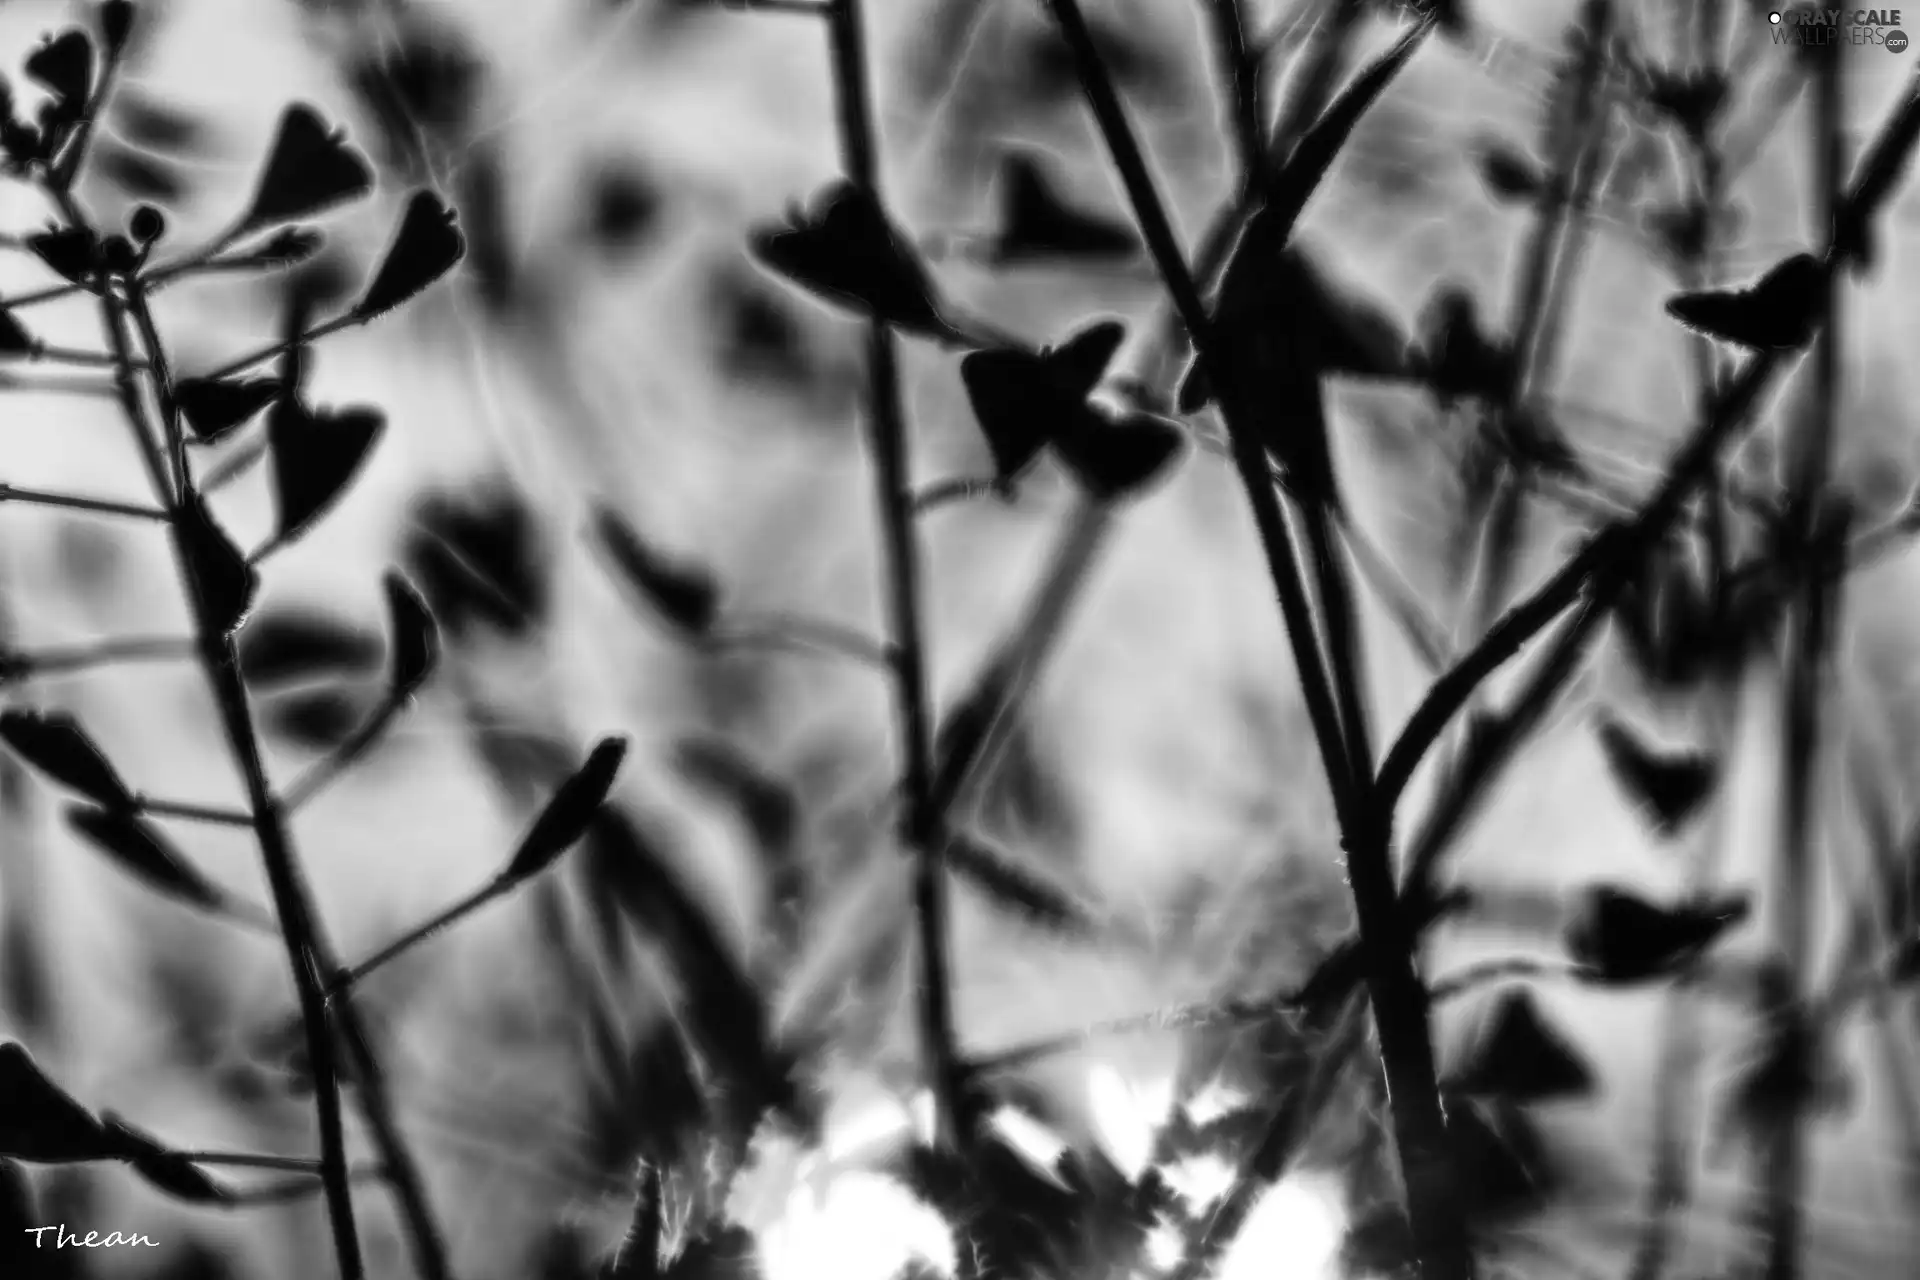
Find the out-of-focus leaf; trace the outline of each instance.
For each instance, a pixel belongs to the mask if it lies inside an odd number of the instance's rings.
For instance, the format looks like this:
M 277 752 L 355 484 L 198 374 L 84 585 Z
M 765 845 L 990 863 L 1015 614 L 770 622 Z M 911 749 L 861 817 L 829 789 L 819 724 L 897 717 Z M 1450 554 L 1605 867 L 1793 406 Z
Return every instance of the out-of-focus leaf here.
M 1571 960 L 1592 970 L 1598 982 L 1625 985 L 1668 978 L 1685 968 L 1750 915 L 1750 901 L 1743 895 L 1728 895 L 1694 904 L 1659 906 L 1614 885 L 1592 885 L 1581 898 L 1569 921 L 1564 942 Z
M 1108 263 L 1130 261 L 1138 257 L 1142 246 L 1132 228 L 1119 220 L 1073 206 L 1062 195 L 1057 177 L 1049 172 L 1039 152 L 1027 148 L 1009 149 L 1003 157 L 1000 173 L 1002 225 L 991 249 L 993 262 L 1005 266 L 1056 261 Z
M 310 218 L 367 195 L 373 188 L 373 173 L 364 156 L 347 142 L 343 131 L 334 131 L 313 107 L 302 102 L 289 105 L 281 116 L 263 173 L 247 211 L 235 225 L 234 237 L 277 224 Z
M 1656 752 L 1619 720 L 1608 715 L 1601 720 L 1597 732 L 1601 749 L 1613 778 L 1651 818 L 1656 831 L 1665 838 L 1676 835 L 1714 792 L 1720 775 L 1716 760 L 1695 752 Z
M 1482 180 L 1492 194 L 1505 201 L 1527 201 L 1538 197 L 1544 188 L 1546 180 L 1537 163 L 1511 144 L 1497 139 L 1483 140 L 1476 150 L 1479 172 Z
M 353 315 L 362 322 L 377 318 L 419 294 L 451 271 L 462 259 L 467 249 L 454 211 L 432 191 L 422 189 L 409 199 L 398 231 L 371 283 L 353 309 Z
M 172 845 L 153 823 L 129 811 L 71 805 L 66 812 L 67 821 L 74 830 L 129 873 L 164 894 L 209 911 L 260 924 L 270 923 L 260 910 L 235 899 L 204 876 Z
M 21 759 L 56 782 L 101 805 L 110 807 L 131 806 L 132 792 L 91 737 L 70 714 L 14 708 L 0 713 L 0 739 Z
M 1595 1093 L 1598 1084 L 1584 1056 L 1558 1031 L 1549 1024 L 1530 991 L 1516 987 L 1500 996 L 1485 1030 L 1460 1068 L 1448 1078 L 1445 1087 L 1464 1096 L 1492 1097 L 1523 1105 L 1588 1098 Z
M 383 576 L 383 590 L 387 603 L 389 648 L 389 696 L 397 704 L 412 697 L 429 679 L 438 663 L 440 648 L 438 627 L 423 597 L 397 570 L 390 570 Z
M 668 559 L 645 542 L 631 524 L 607 506 L 595 511 L 590 530 L 592 540 L 600 547 L 611 569 L 642 601 L 680 631 L 698 638 L 710 632 L 719 612 L 719 586 L 704 568 Z
M 1446 285 L 1439 288 L 1424 308 L 1420 328 L 1423 372 L 1429 386 L 1444 406 L 1464 397 L 1493 403 L 1504 402 L 1512 383 L 1515 369 L 1511 352 L 1488 336 L 1480 325 L 1478 306 L 1473 296 L 1460 286 Z
M 357 675 L 379 665 L 381 652 L 377 638 L 364 630 L 344 624 L 329 613 L 276 608 L 261 613 L 242 633 L 235 644 L 241 671 L 250 688 L 261 691 L 333 677 Z

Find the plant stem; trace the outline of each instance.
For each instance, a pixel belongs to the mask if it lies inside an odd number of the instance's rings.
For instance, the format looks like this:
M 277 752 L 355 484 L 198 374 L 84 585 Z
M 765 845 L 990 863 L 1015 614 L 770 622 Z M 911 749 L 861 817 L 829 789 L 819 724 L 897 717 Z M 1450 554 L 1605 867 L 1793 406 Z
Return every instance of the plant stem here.
M 315 1100 L 322 1152 L 322 1177 L 341 1280 L 361 1280 L 365 1273 L 350 1188 L 338 1074 L 319 974 L 315 971 L 310 924 L 282 828 L 276 822 L 238 671 L 237 655 L 230 641 L 211 627 L 205 591 L 193 569 L 194 559 L 184 541 L 183 524 L 170 522 L 175 562 L 190 597 L 200 661 L 218 704 L 231 751 L 247 776 L 250 806 L 301 1009 L 307 1050 L 315 1079 Z M 172 489 L 159 443 L 154 438 L 137 385 L 124 305 L 103 278 L 99 291 L 104 328 L 119 361 L 116 377 L 122 406 L 156 495 L 174 512 L 187 498 Z M 70 225 L 87 226 L 78 205 L 63 191 L 57 196 Z
M 964 1102 L 964 1084 L 955 1043 L 949 975 L 946 889 L 938 844 L 941 822 L 932 802 L 934 759 L 920 593 L 920 554 L 914 517 L 905 410 L 894 335 L 885 320 L 875 314 L 868 319 L 868 434 L 880 512 L 891 650 L 907 804 L 904 836 L 916 859 L 914 896 L 921 958 L 920 1035 L 937 1107 L 936 1129 L 943 1145 L 971 1143 L 972 1126 Z M 870 72 L 859 0 L 832 0 L 828 17 L 843 166 L 848 181 L 880 202 L 879 161 L 869 86 Z
M 1775 1033 L 1797 1046 L 1810 1034 L 1805 975 L 1811 962 L 1816 829 L 1820 787 L 1821 712 L 1835 589 L 1822 572 L 1806 573 L 1789 626 L 1783 724 L 1783 768 L 1776 876 L 1772 891 L 1784 989 Z M 1823 278 L 1825 322 L 1812 352 L 1812 398 L 1805 420 L 1793 437 L 1788 506 L 1789 544 L 1805 564 L 1816 549 L 1824 562 L 1830 538 L 1825 509 L 1833 439 L 1839 412 L 1842 334 L 1838 304 L 1842 277 L 1836 271 Z M 1802 1243 L 1801 1203 L 1807 1118 L 1797 1111 L 1779 1118 L 1770 1132 L 1765 1173 L 1766 1274 L 1769 1280 L 1796 1280 Z M 1819 235 L 1830 239 L 1838 221 L 1845 185 L 1842 44 L 1828 48 L 1815 74 L 1814 149 L 1815 224 Z
M 329 1020 L 338 1031 L 357 1082 L 360 1104 L 396 1199 L 415 1266 L 425 1280 L 450 1280 L 451 1271 L 436 1217 L 426 1196 L 424 1180 L 402 1133 L 371 1040 L 350 997 L 328 1002 L 324 991 L 344 970 L 324 931 L 286 826 L 288 811 L 271 790 L 240 669 L 235 638 L 217 623 L 183 538 L 183 525 L 174 523 L 176 554 L 192 596 L 202 658 L 232 755 L 241 772 L 283 934 L 290 953 L 318 1095 L 328 1074 L 334 1075 L 333 1115 L 322 1122 L 336 1131 L 329 1140 L 323 1131 L 323 1154 L 329 1165 L 329 1198 L 343 1270 L 357 1276 L 364 1267 L 353 1222 Z M 160 412 L 163 444 L 148 449 L 148 465 L 158 488 L 167 484 L 159 449 L 164 447 L 182 503 L 194 497 L 185 441 L 165 349 L 138 281 L 128 283 L 125 303 L 107 293 L 105 303 L 117 354 L 128 345 L 120 323 L 123 312 L 133 320 L 143 339 Z M 129 394 L 126 403 L 143 441 L 151 441 L 137 395 Z M 121 375 L 132 385 L 130 368 Z
M 0 503 L 12 501 L 26 504 L 62 508 L 92 513 L 163 522 L 171 519 L 167 512 L 155 507 L 98 499 L 63 493 L 26 488 L 0 483 Z
M 1049 0 L 1049 7 L 1075 57 L 1082 86 L 1158 268 L 1222 402 L 1234 453 L 1274 584 L 1339 822 L 1366 960 L 1367 983 L 1387 1074 L 1396 1136 L 1417 1250 L 1426 1280 L 1458 1280 L 1474 1273 L 1463 1217 L 1456 1210 L 1447 1135 L 1428 1029 L 1426 994 L 1413 963 L 1412 939 L 1401 917 L 1390 857 L 1391 821 L 1372 795 L 1372 764 L 1362 707 L 1351 600 L 1325 511 L 1306 513 L 1323 592 L 1345 729 L 1330 692 L 1306 589 L 1263 450 L 1250 426 L 1257 404 L 1217 346 L 1211 323 L 1147 166 L 1076 0 Z

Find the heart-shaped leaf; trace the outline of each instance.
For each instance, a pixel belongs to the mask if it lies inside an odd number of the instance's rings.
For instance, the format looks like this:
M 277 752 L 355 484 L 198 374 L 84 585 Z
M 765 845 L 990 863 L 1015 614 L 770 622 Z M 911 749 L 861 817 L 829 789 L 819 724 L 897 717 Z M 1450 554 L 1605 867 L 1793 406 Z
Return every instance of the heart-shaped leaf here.
M 557 788 L 496 880 L 503 888 L 537 876 L 582 838 L 607 800 L 628 751 L 627 739 L 612 735 L 598 742 L 583 765 Z
M 1619 720 L 1606 715 L 1597 730 L 1600 747 L 1613 778 L 1651 818 L 1655 831 L 1664 837 L 1676 836 L 1714 791 L 1720 774 L 1716 760 L 1695 752 L 1657 752 Z
M 77 27 L 45 40 L 22 64 L 27 77 L 41 86 L 63 107 L 76 112 L 85 105 L 91 91 L 93 79 L 93 49 L 91 39 Z
M 413 298 L 447 274 L 460 262 L 467 248 L 455 212 L 432 191 L 423 189 L 411 195 L 394 240 L 370 284 L 351 312 L 361 322 L 370 321 Z
M 383 588 L 387 603 L 390 654 L 389 697 L 397 704 L 411 698 L 429 679 L 438 663 L 440 652 L 439 629 L 423 597 L 398 571 L 390 570 L 383 577 Z
M 1050 261 L 1125 262 L 1138 258 L 1142 246 L 1132 228 L 1121 221 L 1072 206 L 1060 193 L 1060 184 L 1047 170 L 1041 153 L 1027 148 L 1009 149 L 1003 157 L 1000 176 L 1002 227 L 991 249 L 993 263 L 1008 266 Z
M 99 804 L 111 807 L 131 806 L 133 799 L 131 791 L 88 733 L 67 713 L 15 709 L 0 712 L 0 738 L 16 755 L 50 779 Z
M 1725 73 L 1716 68 L 1702 67 L 1675 73 L 1658 68 L 1649 68 L 1649 81 L 1645 101 L 1649 107 L 1670 119 L 1692 138 L 1705 138 L 1728 101 L 1730 85 Z
M 719 611 L 719 587 L 703 568 L 672 561 L 648 545 L 630 524 L 609 508 L 597 509 L 590 527 L 590 537 L 598 544 L 616 575 L 644 602 L 680 630 L 692 636 L 704 636 L 711 630 Z
M 188 572 L 192 579 L 203 625 L 213 634 L 230 635 L 241 627 L 253 606 L 259 587 L 258 572 L 214 521 L 203 500 L 195 493 L 182 503 L 175 527 Z
M 278 381 L 271 378 L 230 379 L 188 378 L 175 383 L 174 396 L 181 415 L 197 441 L 204 443 L 218 442 L 242 426 L 269 405 L 281 391 Z
M 962 378 L 972 409 L 986 439 L 1000 479 L 1010 481 L 1022 474 L 1046 446 L 1074 420 L 1087 418 L 1092 413 L 1086 402 L 1126 333 L 1120 322 L 1102 319 L 1083 328 L 1058 347 L 1033 352 L 1017 348 L 993 348 L 968 354 L 961 362 Z
M 1514 988 L 1500 996 L 1483 1034 L 1476 1041 L 1466 1061 L 1448 1079 L 1445 1087 L 1462 1095 L 1501 1099 L 1521 1106 L 1592 1097 L 1597 1087 L 1592 1070 L 1581 1053 L 1547 1021 L 1530 990 Z
M 90 230 L 75 227 L 52 229 L 29 236 L 26 241 L 27 247 L 51 269 L 71 283 L 89 286 L 102 261 L 99 242 Z
M 202 909 L 271 928 L 271 920 L 257 908 L 231 896 L 199 872 L 151 822 L 128 810 L 72 806 L 65 813 L 70 826 L 120 867 L 159 892 Z
M 1139 496 L 1157 479 L 1161 478 L 1186 449 L 1186 434 L 1177 423 L 1144 411 L 1108 412 L 1103 409 L 1071 421 L 1053 443 L 1058 455 L 1093 494 L 1107 501 Z
M 36 1163 L 70 1163 L 110 1158 L 115 1150 L 99 1118 L 40 1069 L 25 1046 L 16 1041 L 0 1042 L 0 1097 L 7 1101 L 0 1109 L 0 1155 Z
M 749 243 L 752 254 L 763 266 L 839 306 L 876 317 L 900 329 L 952 345 L 974 346 L 945 316 L 945 304 L 921 257 L 890 219 L 873 194 L 845 180 L 834 183 L 817 197 L 811 210 L 793 209 L 786 227 L 754 233 Z
M 311 409 L 294 396 L 284 396 L 274 404 L 267 426 L 279 520 L 276 542 L 284 546 L 300 537 L 341 497 L 358 474 L 384 430 L 386 418 L 380 410 L 362 405 L 339 410 Z
M 241 672 L 249 687 L 260 692 L 363 672 L 379 665 L 382 653 L 377 639 L 362 629 L 347 625 L 326 612 L 282 609 L 272 609 L 259 616 L 240 634 L 236 646 Z
M 312 217 L 367 195 L 373 189 L 374 175 L 364 156 L 346 141 L 344 132 L 333 130 L 312 106 L 296 102 L 284 110 L 262 175 L 247 211 L 233 228 L 234 239 L 261 228 Z
M 1793 350 L 1805 345 L 1812 338 L 1826 272 L 1818 258 L 1805 253 L 1786 258 L 1749 287 L 1734 290 L 1691 292 L 1675 296 L 1665 305 L 1668 314 L 1688 327 L 1716 339 L 1756 350 Z
M 1612 985 L 1629 985 L 1668 978 L 1685 969 L 1724 935 L 1745 921 L 1751 908 L 1745 895 L 1728 895 L 1695 903 L 1660 906 L 1610 884 L 1589 887 L 1571 916 L 1564 939 L 1569 958 L 1592 971 L 1595 980 Z

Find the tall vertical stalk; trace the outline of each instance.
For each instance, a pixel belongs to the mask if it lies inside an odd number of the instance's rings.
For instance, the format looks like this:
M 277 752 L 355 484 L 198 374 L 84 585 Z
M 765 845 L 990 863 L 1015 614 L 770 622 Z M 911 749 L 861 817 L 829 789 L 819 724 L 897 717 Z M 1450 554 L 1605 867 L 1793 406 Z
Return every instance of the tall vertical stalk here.
M 1803 573 L 1789 632 L 1784 682 L 1783 765 L 1776 871 L 1772 892 L 1781 981 L 1777 1007 L 1762 1012 L 1776 1021 L 1769 1030 L 1790 1053 L 1801 1054 L 1811 1033 L 1806 976 L 1811 962 L 1815 861 L 1811 845 L 1817 835 L 1820 774 L 1820 713 L 1836 584 L 1830 584 L 1824 571 Z M 1788 545 L 1804 562 L 1828 541 L 1826 498 L 1839 399 L 1843 333 L 1838 305 L 1843 272 L 1824 276 L 1826 324 L 1818 333 L 1811 357 L 1811 394 L 1804 419 L 1789 444 Z M 1770 1118 L 1764 1176 L 1767 1280 L 1796 1280 L 1801 1249 L 1806 1117 L 1798 1107 L 1788 1114 Z M 1813 121 L 1815 234 L 1831 240 L 1845 177 L 1841 43 L 1826 48 L 1816 68 Z
M 1366 734 L 1349 584 L 1325 513 L 1306 513 L 1329 630 L 1339 702 L 1330 686 L 1306 586 L 1260 439 L 1253 429 L 1261 403 L 1223 354 L 1142 152 L 1076 0 L 1049 0 L 1049 8 L 1072 51 L 1085 93 L 1153 258 L 1222 404 L 1236 467 L 1247 495 L 1279 603 L 1338 820 L 1367 963 L 1367 985 L 1386 1070 L 1395 1137 L 1406 1187 L 1409 1218 L 1425 1280 L 1462 1280 L 1474 1273 L 1471 1251 L 1457 1201 L 1429 1031 L 1425 990 L 1415 969 L 1412 938 L 1400 911 L 1390 854 L 1391 816 L 1374 802 L 1372 758 Z
M 895 701 L 904 758 L 905 838 L 916 859 L 914 897 L 921 956 L 920 1036 L 938 1108 L 937 1128 L 942 1142 L 966 1142 L 971 1135 L 954 1032 L 948 964 L 948 921 L 940 842 L 942 819 L 933 797 L 934 762 L 920 583 L 920 555 L 913 506 L 906 421 L 895 338 L 887 322 L 875 314 L 868 321 L 868 435 L 880 513 Z M 859 0 L 831 0 L 826 16 L 830 35 L 845 178 L 881 203 L 877 141 L 869 87 L 870 72 Z

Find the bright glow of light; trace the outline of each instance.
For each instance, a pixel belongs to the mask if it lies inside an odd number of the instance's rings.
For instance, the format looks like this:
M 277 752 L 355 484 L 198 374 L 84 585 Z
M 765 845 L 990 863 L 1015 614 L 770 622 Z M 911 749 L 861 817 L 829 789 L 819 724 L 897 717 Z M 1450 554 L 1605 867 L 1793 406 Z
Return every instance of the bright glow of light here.
M 1196 1211 L 1210 1208 L 1229 1191 L 1236 1178 L 1236 1171 L 1229 1161 L 1217 1155 L 1202 1154 L 1162 1167 L 1163 1179 L 1172 1190 L 1186 1200 L 1190 1209 Z
M 1218 1280 L 1340 1280 L 1339 1256 L 1346 1222 L 1338 1188 L 1330 1179 L 1297 1175 L 1283 1180 L 1258 1201 L 1239 1235 L 1227 1249 L 1215 1274 Z
M 788 1201 L 785 1215 L 759 1235 L 765 1280 L 892 1280 L 912 1259 L 922 1259 L 947 1276 L 955 1271 L 956 1253 L 951 1229 L 938 1214 L 893 1180 L 865 1171 L 846 1171 L 835 1176 L 819 1195 L 800 1189 Z
M 1113 1164 L 1131 1178 L 1138 1178 L 1151 1160 L 1157 1132 L 1167 1119 L 1173 1103 L 1174 1090 L 1171 1078 L 1143 1086 L 1132 1085 L 1110 1064 L 1096 1062 L 1088 1072 L 1089 1104 L 1094 1131 Z

